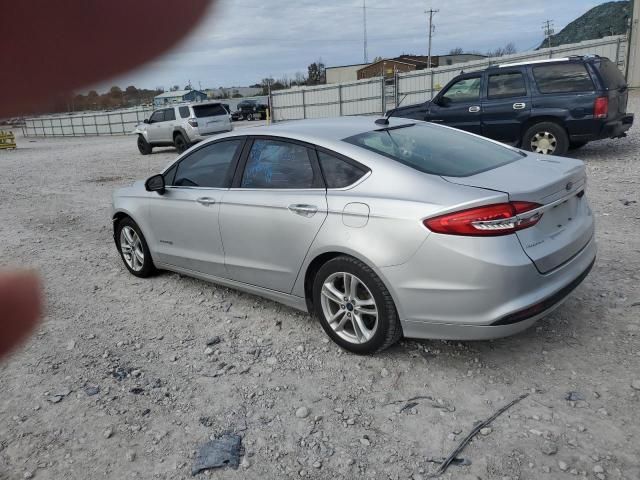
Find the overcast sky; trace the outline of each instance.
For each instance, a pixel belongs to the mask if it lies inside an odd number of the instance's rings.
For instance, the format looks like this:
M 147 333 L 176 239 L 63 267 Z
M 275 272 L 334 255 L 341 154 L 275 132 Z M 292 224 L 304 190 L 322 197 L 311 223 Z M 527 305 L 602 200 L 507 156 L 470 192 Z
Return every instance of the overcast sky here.
M 188 38 L 166 55 L 142 68 L 99 86 L 99 90 L 106 90 L 112 85 L 152 88 L 161 86 L 167 89 L 177 83 L 182 89 L 190 79 L 194 88 L 213 88 L 221 86 L 247 86 L 269 76 L 276 78 L 286 75 L 293 77 L 297 71 L 306 72 L 307 65 L 320 57 L 327 66 L 363 63 L 363 23 L 362 0 L 220 0 Z M 548 18 L 553 19 L 556 31 L 603 0 L 537 0 L 531 3 L 520 0 L 367 0 L 368 57 L 370 61 L 376 56 L 391 57 L 404 53 L 427 54 L 427 8 L 440 9 L 434 18 L 433 54 L 444 54 L 454 47 L 484 52 L 514 41 L 518 51 L 533 49 L 543 40 L 542 22 Z M 188 0 L 183 5 L 188 9 Z

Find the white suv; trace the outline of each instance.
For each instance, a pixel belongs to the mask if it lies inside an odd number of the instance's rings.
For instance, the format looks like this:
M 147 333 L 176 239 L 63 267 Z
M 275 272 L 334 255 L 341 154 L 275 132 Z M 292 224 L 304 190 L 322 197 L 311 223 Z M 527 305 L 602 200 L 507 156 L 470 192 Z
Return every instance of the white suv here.
M 231 131 L 233 128 L 229 113 L 221 103 L 215 102 L 201 102 L 203 103 L 171 106 L 154 111 L 150 118 L 137 126 L 133 133 L 138 135 L 137 145 L 141 154 L 145 155 L 150 154 L 154 146 L 175 146 L 180 154 L 194 143 L 217 133 Z

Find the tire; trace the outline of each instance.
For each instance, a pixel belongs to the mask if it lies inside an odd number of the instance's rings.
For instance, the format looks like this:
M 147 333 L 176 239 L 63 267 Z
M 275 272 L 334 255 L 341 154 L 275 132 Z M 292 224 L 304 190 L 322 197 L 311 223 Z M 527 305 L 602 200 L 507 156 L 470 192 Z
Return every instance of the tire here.
M 182 153 L 186 150 L 187 150 L 189 146 L 187 142 L 182 133 L 177 133 L 174 137 L 174 145 L 178 153 Z
M 553 122 L 542 122 L 534 124 L 525 133 L 522 140 L 522 149 L 538 153 L 554 155 L 563 155 L 568 151 L 569 145 L 569 139 L 567 133 L 563 127 Z
M 344 349 L 356 354 L 370 354 L 384 350 L 398 341 L 402 335 L 402 330 L 393 299 L 381 279 L 364 263 L 352 257 L 340 256 L 330 260 L 321 267 L 315 277 L 312 291 L 314 312 L 324 330 L 331 339 Z M 346 293 L 347 301 L 344 301 L 345 296 L 337 297 L 336 293 L 345 294 L 345 273 L 350 284 L 356 279 L 356 296 Z M 377 311 L 377 318 L 368 313 L 373 311 Z M 332 291 L 326 288 L 327 283 L 332 286 Z M 334 317 L 333 323 L 328 319 Z M 359 318 L 360 322 L 355 321 Z
M 573 141 L 569 143 L 569 150 L 575 150 L 581 148 L 587 144 L 589 142 L 583 141 L 579 141 L 573 142 Z
M 144 278 L 151 276 L 156 272 L 147 243 L 138 225 L 130 217 L 126 217 L 119 221 L 116 227 L 115 234 L 116 244 L 122 260 L 129 272 L 137 277 Z M 140 261 L 139 255 L 127 253 L 132 247 L 132 244 L 134 249 L 143 255 L 142 261 Z
M 253 113 L 249 113 L 247 116 L 247 118 L 249 121 L 253 121 L 255 118 Z
M 142 155 L 147 155 L 151 153 L 153 147 L 147 142 L 143 136 L 139 134 L 137 140 L 137 144 L 139 151 Z

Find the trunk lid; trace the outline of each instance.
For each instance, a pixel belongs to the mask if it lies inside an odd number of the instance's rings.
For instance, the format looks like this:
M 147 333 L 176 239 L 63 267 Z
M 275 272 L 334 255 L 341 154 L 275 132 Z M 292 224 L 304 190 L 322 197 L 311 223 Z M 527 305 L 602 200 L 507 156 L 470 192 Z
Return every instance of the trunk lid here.
M 192 107 L 198 123 L 198 130 L 201 135 L 205 135 L 219 132 L 228 129 L 227 124 L 229 123 L 227 110 L 221 104 L 213 103 L 214 104 L 195 105 Z
M 543 216 L 535 226 L 517 232 L 516 234 L 525 252 L 541 273 L 546 273 L 564 264 L 584 248 L 593 236 L 594 228 L 594 221 L 584 193 L 586 182 L 586 171 L 582 161 L 565 158 L 529 154 L 522 159 L 497 168 L 467 177 L 444 177 L 448 182 L 507 193 L 511 201 L 527 201 L 537 203 L 545 207 Z
M 628 99 L 628 90 L 626 81 L 624 76 L 615 63 L 604 57 L 593 63 L 598 72 L 604 87 L 607 89 L 609 101 L 609 118 L 615 119 L 626 114 Z

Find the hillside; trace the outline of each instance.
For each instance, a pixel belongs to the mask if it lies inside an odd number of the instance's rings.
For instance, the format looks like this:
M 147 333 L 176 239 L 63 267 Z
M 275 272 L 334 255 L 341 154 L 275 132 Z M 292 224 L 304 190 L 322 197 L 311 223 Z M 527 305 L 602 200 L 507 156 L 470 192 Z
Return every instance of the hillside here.
M 631 12 L 631 1 L 611 1 L 597 6 L 591 9 L 570 23 L 558 33 L 551 36 L 551 45 L 556 46 L 564 44 L 575 43 L 586 40 L 596 39 L 611 35 L 625 34 L 626 30 L 627 22 Z M 548 45 L 546 40 L 537 48 L 546 48 Z

